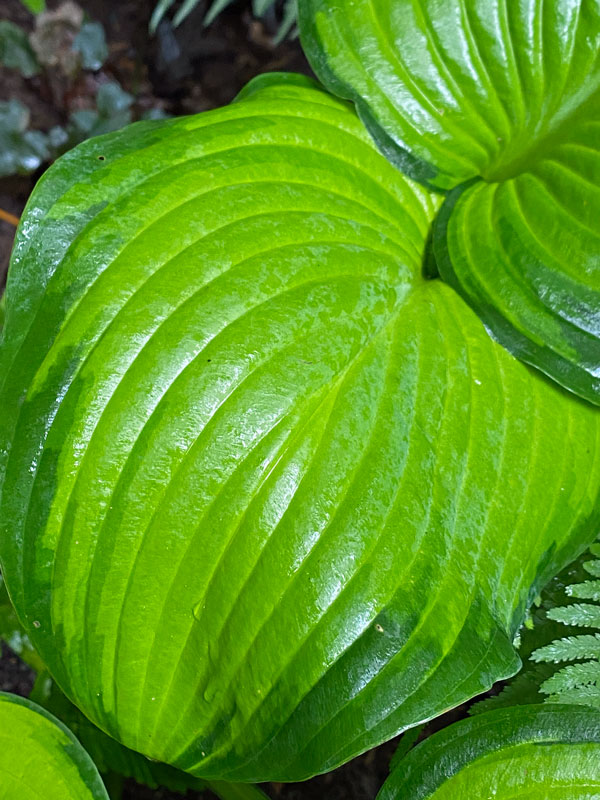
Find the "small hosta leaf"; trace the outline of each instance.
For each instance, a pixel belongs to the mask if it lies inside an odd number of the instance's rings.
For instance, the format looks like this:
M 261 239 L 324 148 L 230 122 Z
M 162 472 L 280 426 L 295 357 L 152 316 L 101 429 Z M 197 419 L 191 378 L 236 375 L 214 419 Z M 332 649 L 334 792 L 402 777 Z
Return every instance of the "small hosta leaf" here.
M 378 795 L 377 800 L 497 800 L 564 798 L 570 800 L 596 800 L 600 794 L 600 714 L 596 709 L 559 705 L 516 707 L 491 711 L 451 725 L 422 742 L 398 763 Z
M 18 696 L 0 692 L 0 795 L 7 800 L 42 798 L 46 800 L 110 800 L 93 762 L 70 731 L 54 717 L 38 706 Z
M 73 42 L 73 49 L 80 51 L 83 68 L 96 71 L 101 68 L 108 56 L 108 48 L 105 36 L 104 29 L 100 23 L 94 22 L 85 22 L 76 36 Z
M 40 72 L 40 66 L 29 42 L 28 36 L 22 28 L 7 20 L 0 20 L 0 63 L 10 68 L 16 69 L 25 77 L 31 77 Z

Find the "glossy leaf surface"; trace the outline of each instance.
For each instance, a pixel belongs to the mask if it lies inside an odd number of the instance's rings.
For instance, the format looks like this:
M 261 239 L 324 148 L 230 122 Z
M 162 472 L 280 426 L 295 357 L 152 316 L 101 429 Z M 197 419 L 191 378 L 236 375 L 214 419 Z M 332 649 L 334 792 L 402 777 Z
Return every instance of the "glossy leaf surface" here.
M 529 800 L 596 800 L 600 793 L 600 711 L 570 706 L 522 706 L 494 711 L 451 725 L 420 744 L 397 765 L 378 796 L 377 800 L 506 800 L 521 798 Z
M 38 706 L 18 696 L 0 692 L 0 797 L 4 800 L 82 800 L 108 800 L 108 796 L 94 764 L 70 731 L 57 720 Z
M 504 346 L 572 391 L 596 404 L 600 403 L 600 9 L 599 0 L 389 0 L 375 5 L 369 0 L 299 0 L 304 44 L 314 69 L 333 91 L 356 102 L 358 110 L 384 153 L 410 175 L 443 191 L 453 189 L 436 225 L 435 250 L 440 272 L 468 301 Z
M 3 572 L 20 617 L 60 686 L 93 722 L 135 750 L 203 777 L 231 780 L 297 780 L 335 766 L 385 739 L 474 695 L 519 667 L 512 643 L 534 583 L 542 583 L 593 540 L 598 520 L 600 414 L 516 360 L 489 338 L 476 316 L 449 286 L 422 278 L 421 266 L 438 199 L 405 178 L 380 155 L 351 109 L 297 76 L 258 78 L 231 107 L 190 118 L 143 124 L 88 142 L 65 156 L 43 177 L 24 214 L 10 271 L 2 359 L 0 438 L 2 492 L 0 544 Z

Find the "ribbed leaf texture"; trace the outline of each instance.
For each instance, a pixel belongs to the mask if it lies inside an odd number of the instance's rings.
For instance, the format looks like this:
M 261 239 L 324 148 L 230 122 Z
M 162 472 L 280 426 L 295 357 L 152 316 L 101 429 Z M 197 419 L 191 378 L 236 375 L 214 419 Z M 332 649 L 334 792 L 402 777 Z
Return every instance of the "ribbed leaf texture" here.
M 73 734 L 60 722 L 38 706 L 18 696 L 0 692 L 0 796 L 9 800 L 95 800 L 110 800 L 96 768 Z
M 442 276 L 466 298 L 497 339 L 518 357 L 538 367 L 562 385 L 598 405 L 600 399 L 600 0 L 383 0 L 374 5 L 370 0 L 299 0 L 302 41 L 313 68 L 331 90 L 352 100 L 383 152 L 411 176 L 450 193 L 434 227 L 435 256 Z
M 352 109 L 298 76 L 261 77 L 230 107 L 190 118 L 143 124 L 85 143 L 58 161 L 39 183 L 22 220 L 10 270 L 0 369 L 1 556 L 3 573 L 20 618 L 61 688 L 94 723 L 134 750 L 211 780 L 297 780 L 324 771 L 403 730 L 471 697 L 519 668 L 512 642 L 533 591 L 592 541 L 598 526 L 600 479 L 600 413 L 518 361 L 489 337 L 479 319 L 452 288 L 423 278 L 422 267 L 438 198 L 403 176 L 380 155 Z
M 398 763 L 378 796 L 377 800 L 469 800 L 475 799 L 512 800 L 519 798 L 530 800 L 595 800 L 600 794 L 600 714 L 597 710 L 563 706 L 524 706 L 493 711 L 451 725 L 420 744 Z

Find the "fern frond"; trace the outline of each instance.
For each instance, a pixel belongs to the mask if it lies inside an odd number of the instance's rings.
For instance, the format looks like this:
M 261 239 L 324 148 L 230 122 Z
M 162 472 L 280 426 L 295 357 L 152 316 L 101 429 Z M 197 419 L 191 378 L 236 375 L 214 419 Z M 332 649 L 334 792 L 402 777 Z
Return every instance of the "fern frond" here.
M 596 685 L 590 685 L 585 687 L 567 690 L 561 692 L 547 697 L 546 702 L 551 703 L 556 703 L 582 705 L 591 706 L 600 709 L 600 688 Z
M 522 705 L 538 704 L 543 702 L 545 698 L 540 693 L 540 686 L 549 670 L 546 665 L 531 670 L 521 672 L 502 689 L 500 693 L 476 702 L 470 707 L 468 712 L 471 717 L 488 711 Z
M 297 20 L 297 0 L 286 0 L 282 13 L 281 21 L 276 34 L 272 40 L 274 46 L 280 43 L 288 36 L 294 37 L 296 30 L 292 28 Z M 160 22 L 176 0 L 158 0 L 153 12 L 150 23 L 150 31 L 154 33 Z M 213 0 L 203 20 L 203 25 L 208 27 L 228 6 L 232 5 L 233 0 Z M 173 18 L 173 26 L 176 27 L 184 21 L 199 3 L 201 0 L 185 0 Z M 252 0 L 252 13 L 257 18 L 262 18 L 275 7 L 276 0 Z
M 587 576 L 600 577 L 600 538 L 579 559 L 570 565 L 547 585 L 532 607 L 527 621 L 521 628 L 518 639 L 523 668 L 496 696 L 475 703 L 468 711 L 471 715 L 506 706 L 553 702 L 583 704 L 600 708 L 600 631 L 600 608 L 600 580 L 589 580 Z M 574 662 L 561 667 L 556 666 L 562 662 Z M 580 628 L 589 628 L 589 632 L 579 633 Z M 575 598 L 591 602 L 574 602 Z
M 597 601 L 600 601 L 600 580 L 590 580 L 582 583 L 568 586 L 566 590 L 567 595 L 579 599 L 585 599 Z
M 204 18 L 203 24 L 206 26 L 210 25 L 214 20 L 225 8 L 231 4 L 232 0 L 214 0 Z
M 274 5 L 275 0 L 253 0 L 252 4 L 253 8 L 253 12 L 254 16 L 259 17 L 264 16 L 267 11 Z
M 591 685 L 598 686 L 600 683 L 600 663 L 597 661 L 588 661 L 588 662 L 566 666 L 561 669 L 548 679 L 541 685 L 540 690 L 545 694 L 557 695 L 573 689 L 582 689 Z
M 600 607 L 589 603 L 578 603 L 572 605 L 551 609 L 548 613 L 549 618 L 567 625 L 592 628 L 600 628 Z
M 282 20 L 276 35 L 273 40 L 273 44 L 276 46 L 282 42 L 289 35 L 293 40 L 298 34 L 297 26 L 294 30 L 291 30 L 298 18 L 298 5 L 297 0 L 287 0 L 284 9 Z
M 600 659 L 600 634 L 582 635 L 567 637 L 554 641 L 550 644 L 534 651 L 530 656 L 531 660 L 537 663 L 543 662 L 550 663 L 558 663 L 564 661 L 574 661 L 593 658 Z
M 584 563 L 583 566 L 588 573 L 594 577 L 600 578 L 600 560 L 592 560 Z
M 563 667 L 546 678 L 540 685 L 540 692 L 548 696 L 546 701 L 590 705 L 600 707 L 600 633 L 591 633 L 564 636 L 534 650 L 529 659 L 536 663 L 556 664 L 567 661 L 578 662 Z M 546 612 L 547 619 L 575 628 L 600 628 L 600 580 L 585 580 L 585 574 L 600 578 L 600 560 L 588 559 L 580 560 L 564 589 L 563 598 L 592 601 L 586 603 L 566 602 L 561 598 L 556 599 L 557 604 Z M 590 553 L 595 556 L 600 555 L 600 541 L 590 547 Z M 574 577 L 579 582 L 572 582 Z

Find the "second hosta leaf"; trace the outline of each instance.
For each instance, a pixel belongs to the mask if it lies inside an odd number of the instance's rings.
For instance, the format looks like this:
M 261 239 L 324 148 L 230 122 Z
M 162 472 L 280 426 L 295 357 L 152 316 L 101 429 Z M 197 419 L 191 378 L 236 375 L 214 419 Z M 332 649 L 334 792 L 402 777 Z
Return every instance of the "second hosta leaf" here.
M 414 177 L 444 191 L 453 189 L 436 225 L 435 247 L 440 273 L 465 297 L 503 346 L 585 399 L 600 405 L 600 4 L 599 0 L 392 0 L 374 5 L 370 0 L 299 0 L 304 44 L 315 70 L 335 93 L 353 99 L 376 141 L 389 158 Z
M 43 709 L 19 696 L 0 692 L 0 796 L 5 800 L 92 800 L 110 800 L 95 765 L 72 733 L 57 719 Z
M 351 109 L 299 77 L 260 78 L 230 107 L 192 118 L 142 124 L 86 143 L 57 162 L 37 187 L 23 218 L 10 271 L 0 373 L 1 559 L 9 591 L 28 633 L 61 687 L 95 723 L 132 748 L 207 778 L 297 780 L 334 766 L 379 742 L 478 693 L 519 667 L 512 643 L 532 589 L 588 545 L 596 533 L 600 479 L 600 413 L 517 361 L 489 338 L 478 318 L 449 286 L 422 278 L 421 269 L 437 198 L 406 179 L 379 154 Z
M 600 792 L 600 712 L 566 705 L 511 707 L 488 712 L 474 718 L 460 721 L 438 732 L 420 744 L 392 768 L 391 774 L 376 800 L 515 800 L 520 797 L 530 800 L 597 800 Z

